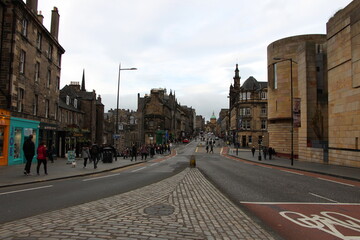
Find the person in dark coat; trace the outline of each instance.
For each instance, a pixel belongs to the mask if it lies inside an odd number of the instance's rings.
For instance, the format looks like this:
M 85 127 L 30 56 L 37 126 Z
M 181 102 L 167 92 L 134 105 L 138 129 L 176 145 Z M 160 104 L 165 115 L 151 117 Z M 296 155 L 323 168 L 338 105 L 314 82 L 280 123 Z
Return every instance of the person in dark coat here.
M 34 135 L 29 135 L 29 136 L 25 142 L 24 141 L 23 147 L 23 151 L 26 159 L 26 163 L 24 171 L 25 176 L 26 175 L 30 175 L 30 172 L 32 160 L 35 154 L 35 145 L 33 141 L 32 142 L 33 136 Z
M 90 152 L 92 160 L 94 164 L 94 169 L 98 168 L 97 167 L 97 164 L 99 160 L 99 153 L 100 155 L 99 147 L 95 144 L 93 144 L 90 149 Z
M 269 160 L 272 160 L 273 151 L 272 147 L 269 147 L 268 152 L 269 156 Z
M 137 154 L 137 148 L 135 144 L 132 145 L 131 154 L 131 160 L 132 162 L 134 157 L 136 162 Z
M 267 156 L 268 152 L 268 151 L 267 147 L 264 147 L 263 150 L 264 159 L 265 161 Z
M 255 152 L 255 148 L 253 146 L 251 150 L 253 157 L 254 157 Z

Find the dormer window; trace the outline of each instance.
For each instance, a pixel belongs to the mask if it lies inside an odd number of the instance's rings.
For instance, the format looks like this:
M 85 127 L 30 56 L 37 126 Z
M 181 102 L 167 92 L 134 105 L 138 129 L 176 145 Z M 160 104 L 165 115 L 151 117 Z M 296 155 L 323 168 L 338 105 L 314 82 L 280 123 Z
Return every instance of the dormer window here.
M 70 97 L 68 96 L 66 96 L 66 104 L 69 105 L 70 103 Z

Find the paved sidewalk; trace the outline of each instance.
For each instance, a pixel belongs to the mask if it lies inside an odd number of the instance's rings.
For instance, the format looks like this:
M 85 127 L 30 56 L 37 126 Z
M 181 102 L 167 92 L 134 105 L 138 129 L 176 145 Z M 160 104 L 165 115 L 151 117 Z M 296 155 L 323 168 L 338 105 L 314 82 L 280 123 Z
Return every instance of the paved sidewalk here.
M 195 168 L 187 168 L 183 172 L 154 184 L 122 194 L 83 204 L 7 223 L 0 226 L 0 239 L 5 240 L 23 240 L 27 239 L 48 240 L 77 239 L 81 240 L 120 239 L 146 239 L 155 240 L 178 239 L 273 239 L 273 237 L 263 229 L 229 200 L 218 190 Z
M 8 166 L 0 166 L 0 187 L 12 186 L 44 181 L 49 180 L 69 178 L 70 177 L 88 175 L 105 171 L 110 171 L 115 169 L 129 166 L 142 163 L 141 157 L 137 156 L 137 161 L 131 161 L 130 158 L 124 159 L 119 157 L 111 163 L 104 163 L 101 161 L 98 162 L 97 169 L 94 169 L 93 163 L 87 163 L 87 168 L 83 168 L 83 158 L 76 159 L 76 167 L 74 167 L 70 164 L 67 164 L 67 159 L 63 158 L 59 158 L 52 163 L 49 160 L 47 163 L 48 175 L 45 175 L 43 165 L 40 166 L 40 175 L 38 176 L 36 172 L 37 163 L 32 163 L 31 170 L 31 175 L 29 176 L 24 175 L 24 170 L 25 164 L 16 165 Z M 164 154 L 165 155 L 155 155 L 153 159 L 163 158 L 169 156 Z M 150 161 L 151 157 L 146 160 Z
M 279 166 L 292 169 L 302 170 L 310 172 L 323 174 L 331 176 L 339 177 L 351 180 L 360 181 L 360 169 L 356 168 L 341 166 L 325 164 L 310 162 L 299 161 L 294 158 L 294 163 L 295 164 L 291 165 L 291 160 L 286 158 L 274 157 L 270 161 L 267 155 L 267 160 L 264 159 L 263 155 L 261 155 L 262 162 L 258 160 L 259 153 L 258 149 L 253 157 L 251 151 L 252 150 L 248 149 L 238 148 L 238 155 L 236 152 L 236 148 L 230 148 L 228 152 L 229 155 L 240 158 L 246 160 L 266 164 Z

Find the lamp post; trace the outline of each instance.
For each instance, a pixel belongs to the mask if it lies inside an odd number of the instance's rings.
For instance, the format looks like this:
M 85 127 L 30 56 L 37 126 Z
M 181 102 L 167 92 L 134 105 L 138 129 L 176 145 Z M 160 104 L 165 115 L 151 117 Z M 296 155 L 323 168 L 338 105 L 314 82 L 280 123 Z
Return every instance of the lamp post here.
M 290 63 L 290 101 L 291 119 L 291 165 L 295 164 L 294 163 L 294 145 L 293 140 L 294 130 L 294 126 L 293 107 L 293 73 L 292 75 L 293 67 L 293 63 L 297 63 L 296 64 L 298 63 L 292 60 L 294 59 L 290 58 L 286 58 L 276 57 L 272 59 L 278 62 L 275 63 L 277 63 L 285 61 L 289 61 Z
M 115 128 L 116 137 L 119 137 L 117 136 L 118 134 L 118 126 L 119 110 L 119 99 L 120 83 L 120 72 L 123 70 L 137 70 L 137 68 L 121 68 L 121 63 L 119 64 L 118 77 L 118 81 L 117 96 L 117 100 L 116 117 L 116 130 Z

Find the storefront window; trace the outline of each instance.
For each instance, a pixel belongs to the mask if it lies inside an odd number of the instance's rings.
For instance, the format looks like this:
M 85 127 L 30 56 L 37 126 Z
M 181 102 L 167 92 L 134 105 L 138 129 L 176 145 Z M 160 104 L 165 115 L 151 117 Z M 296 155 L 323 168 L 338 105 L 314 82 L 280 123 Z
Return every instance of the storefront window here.
M 21 146 L 22 133 L 22 129 L 20 128 L 15 128 L 14 145 L 14 158 L 17 159 L 15 158 L 20 158 Z
M 0 126 L 0 156 L 3 156 L 4 154 L 4 140 L 5 128 L 6 127 Z

